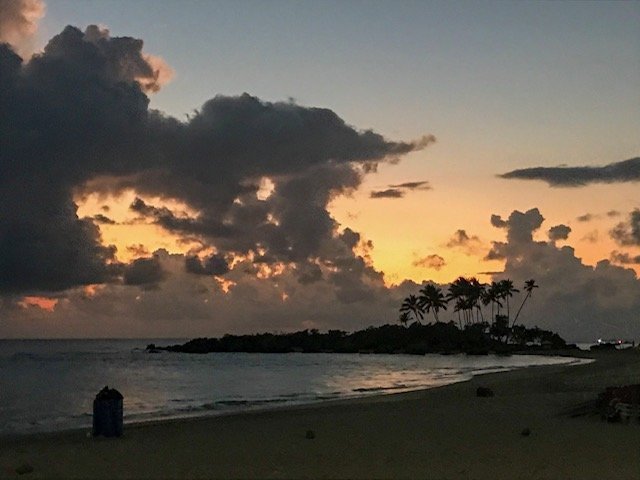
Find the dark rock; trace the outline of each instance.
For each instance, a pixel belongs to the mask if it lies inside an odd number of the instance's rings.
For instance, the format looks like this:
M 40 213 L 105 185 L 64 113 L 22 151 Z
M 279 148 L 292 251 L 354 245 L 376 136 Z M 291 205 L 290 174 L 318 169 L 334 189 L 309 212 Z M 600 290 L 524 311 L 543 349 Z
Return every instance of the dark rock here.
M 15 472 L 19 475 L 27 474 L 33 472 L 34 468 L 30 465 L 28 464 L 24 464 L 15 469 Z
M 313 430 L 307 430 L 305 438 L 308 439 L 315 439 L 315 434 Z
M 526 437 L 531 435 L 531 430 L 529 428 L 525 428 L 521 431 L 521 435 Z
M 476 391 L 476 396 L 485 398 L 488 397 L 492 397 L 494 396 L 494 392 L 489 388 L 485 387 L 478 387 Z

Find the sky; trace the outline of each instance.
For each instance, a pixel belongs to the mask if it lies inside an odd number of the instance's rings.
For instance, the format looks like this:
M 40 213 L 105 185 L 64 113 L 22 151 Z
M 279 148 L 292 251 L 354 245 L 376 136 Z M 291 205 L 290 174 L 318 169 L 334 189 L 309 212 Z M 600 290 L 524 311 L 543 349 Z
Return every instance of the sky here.
M 459 276 L 476 276 L 484 282 L 510 277 L 518 286 L 531 277 L 540 285 L 522 317 L 524 323 L 558 331 L 569 340 L 592 340 L 599 337 L 640 338 L 640 116 L 638 88 L 640 81 L 640 2 L 225 2 L 0 0 L 0 40 L 10 45 L 0 52 L 1 113 L 0 192 L 5 200 L 0 208 L 0 337 L 180 337 L 319 328 L 354 329 L 396 321 L 399 302 L 427 281 L 444 285 Z

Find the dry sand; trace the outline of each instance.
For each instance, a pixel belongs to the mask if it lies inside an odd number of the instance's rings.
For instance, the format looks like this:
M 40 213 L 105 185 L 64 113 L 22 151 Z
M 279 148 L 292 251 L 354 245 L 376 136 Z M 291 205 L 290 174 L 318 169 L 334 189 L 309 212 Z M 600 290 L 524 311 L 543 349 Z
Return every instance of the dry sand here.
M 125 427 L 125 435 L 120 439 L 86 438 L 87 430 L 0 439 L 0 476 L 11 478 L 392 478 L 455 479 L 640 479 L 640 424 L 608 424 L 595 415 L 572 418 L 566 413 L 577 405 L 596 399 L 597 393 L 609 385 L 640 383 L 640 350 L 598 354 L 597 361 L 589 365 L 537 367 L 476 377 L 472 381 L 429 390 L 276 410 Z M 496 394 L 491 398 L 475 397 L 477 386 L 489 386 Z M 34 468 L 32 472 L 18 476 L 15 469 L 24 463 Z M 306 431 L 313 430 L 316 438 L 306 439 Z M 525 427 L 531 430 L 529 437 L 520 434 Z

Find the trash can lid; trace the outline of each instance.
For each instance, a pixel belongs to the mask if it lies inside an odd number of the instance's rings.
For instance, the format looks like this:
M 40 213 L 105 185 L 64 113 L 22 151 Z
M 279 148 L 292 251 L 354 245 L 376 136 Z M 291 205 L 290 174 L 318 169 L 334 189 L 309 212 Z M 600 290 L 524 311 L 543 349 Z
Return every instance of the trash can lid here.
M 102 399 L 106 400 L 113 399 L 123 399 L 122 395 L 119 391 L 115 389 L 111 389 L 107 386 L 106 386 L 96 395 L 96 399 Z

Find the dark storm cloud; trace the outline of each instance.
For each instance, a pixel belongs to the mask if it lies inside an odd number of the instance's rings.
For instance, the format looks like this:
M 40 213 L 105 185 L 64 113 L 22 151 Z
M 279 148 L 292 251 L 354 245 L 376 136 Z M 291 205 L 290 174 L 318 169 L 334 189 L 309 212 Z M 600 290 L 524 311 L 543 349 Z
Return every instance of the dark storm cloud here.
M 132 188 L 139 196 L 131 207 L 141 218 L 227 255 L 261 251 L 268 260 L 306 265 L 310 261 L 325 264 L 345 255 L 356 262 L 359 257 L 343 245 L 336 222 L 326 208 L 334 197 L 358 188 L 364 175 L 382 161 L 395 161 L 399 156 L 425 147 L 434 140 L 430 135 L 413 142 L 393 142 L 372 131 L 358 131 L 329 109 L 302 107 L 290 102 L 266 102 L 247 94 L 234 97 L 218 96 L 206 102 L 186 123 L 148 109 L 147 93 L 158 89 L 166 75 L 158 59 L 142 53 L 143 41 L 127 37 L 111 37 L 107 30 L 92 25 L 84 32 L 71 26 L 50 40 L 42 53 L 25 62 L 4 45 L 0 47 L 0 117 L 12 120 L 0 124 L 0 191 L 4 200 L 0 205 L 0 291 L 57 291 L 83 285 L 117 280 L 114 249 L 103 247 L 95 224 L 109 218 L 78 219 L 73 195 L 95 192 L 116 193 Z M 146 200 L 146 196 L 183 202 L 194 214 L 184 214 Z M 274 186 L 267 198 L 258 198 L 259 183 L 266 177 Z M 360 270 L 363 283 L 367 281 L 365 270 Z
M 57 291 L 80 285 L 106 282 L 112 280 L 113 270 L 107 263 L 113 260 L 114 249 L 102 247 L 98 230 L 90 219 L 79 219 L 73 199 L 73 188 L 96 173 L 104 171 L 123 171 L 127 155 L 136 150 L 131 141 L 143 124 L 148 101 L 138 85 L 126 76 L 117 74 L 117 59 L 108 57 L 114 53 L 105 38 L 101 47 L 86 39 L 82 31 L 69 27 L 49 42 L 44 52 L 25 63 L 5 45 L 0 46 L 0 117 L 12 120 L 0 123 L 0 191 L 4 200 L 0 205 L 0 291 Z M 126 66 L 128 59 L 122 59 L 121 65 Z
M 135 260 L 125 267 L 123 274 L 123 281 L 125 285 L 132 285 L 146 287 L 153 287 L 158 285 L 165 277 L 165 273 L 158 258 L 154 256 L 149 258 L 140 258 Z
M 117 273 L 109 263 L 114 260 L 115 247 L 105 247 L 100 244 L 100 235 L 96 226 L 89 219 L 78 219 L 75 205 L 70 201 L 60 199 L 47 205 L 42 203 L 18 204 L 19 199 L 8 197 L 0 209 L 0 292 L 20 292 L 60 291 L 78 285 L 102 283 L 116 280 Z
M 549 229 L 548 234 L 548 238 L 552 241 L 563 240 L 567 240 L 572 229 L 568 226 L 560 224 L 560 225 L 553 226 Z
M 357 246 L 361 239 L 361 235 L 358 233 L 347 227 L 340 236 L 340 238 L 345 244 L 348 248 L 352 249 Z
M 388 188 L 383 190 L 370 192 L 370 198 L 376 199 L 383 198 L 403 198 L 408 191 L 421 190 L 431 190 L 431 187 L 428 181 L 419 181 L 415 182 L 408 182 L 392 185 L 388 185 Z
M 626 222 L 619 222 L 610 232 L 611 237 L 619 244 L 625 246 L 629 246 L 633 245 L 640 246 L 640 209 L 636 209 L 629 214 L 629 220 Z
M 314 283 L 319 281 L 323 279 L 323 274 L 321 268 L 317 264 L 308 262 L 297 265 L 296 272 L 297 278 L 299 283 L 306 285 Z
M 580 187 L 596 183 L 615 183 L 640 181 L 640 157 L 630 159 L 598 167 L 585 166 L 581 167 L 538 167 L 515 170 L 498 176 L 502 178 L 509 179 L 543 180 L 553 187 Z
M 130 206 L 130 210 L 140 214 L 142 219 L 149 219 L 154 223 L 169 231 L 176 233 L 222 236 L 229 234 L 229 228 L 225 227 L 221 222 L 213 221 L 204 221 L 184 215 L 180 216 L 177 215 L 167 207 L 156 207 L 148 204 L 140 198 L 136 197 Z
M 595 217 L 596 216 L 590 213 L 587 213 L 577 217 L 576 220 L 579 222 L 588 222 L 594 219 Z
M 230 268 L 224 256 L 216 254 L 214 254 L 202 259 L 196 256 L 189 256 L 185 257 L 185 266 L 187 272 L 202 275 L 214 275 L 218 276 L 229 272 Z
M 386 297 L 382 273 L 377 271 L 360 256 L 338 257 L 331 263 L 335 270 L 329 274 L 327 281 L 335 287 L 335 295 L 340 302 L 347 304 L 351 304 L 357 302 L 375 302 L 378 296 Z

